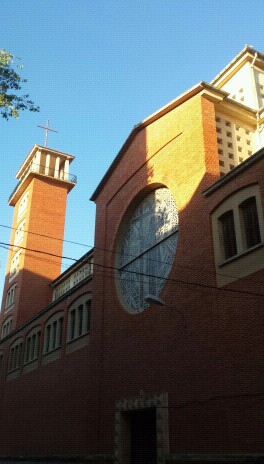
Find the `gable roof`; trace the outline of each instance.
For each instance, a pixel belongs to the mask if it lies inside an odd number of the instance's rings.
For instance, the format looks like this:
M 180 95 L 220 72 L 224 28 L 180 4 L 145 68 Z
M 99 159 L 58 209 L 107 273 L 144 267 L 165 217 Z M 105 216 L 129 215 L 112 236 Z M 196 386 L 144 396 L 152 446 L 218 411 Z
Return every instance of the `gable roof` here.
M 264 68 L 264 55 L 257 51 L 252 46 L 246 45 L 234 58 L 234 59 L 230 61 L 226 67 L 222 69 L 218 75 L 212 80 L 210 84 L 219 88 L 221 88 L 240 68 L 247 62 L 255 63 L 259 66 Z
M 216 92 L 220 97 L 222 99 L 228 97 L 228 93 L 220 89 L 215 88 L 209 84 L 202 81 L 186 91 L 182 94 L 154 113 L 149 116 L 134 127 L 125 142 L 116 156 L 95 190 L 90 198 L 91 201 L 96 201 L 96 199 L 118 164 L 127 149 L 133 141 L 139 131 L 146 127 L 186 101 L 199 93 L 204 90 Z

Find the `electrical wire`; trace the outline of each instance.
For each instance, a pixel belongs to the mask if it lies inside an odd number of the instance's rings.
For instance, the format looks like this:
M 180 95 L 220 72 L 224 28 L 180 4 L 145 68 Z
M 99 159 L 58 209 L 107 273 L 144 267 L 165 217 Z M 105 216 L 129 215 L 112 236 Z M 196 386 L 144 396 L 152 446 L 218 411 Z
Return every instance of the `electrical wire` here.
M 91 249 L 95 248 L 94 249 L 115 254 L 120 254 L 115 250 L 111 250 L 104 248 L 94 246 L 90 245 L 86 245 L 82 243 L 58 238 L 51 236 L 29 231 L 27 229 L 23 231 L 30 234 L 63 242 L 81 246 Z M 208 269 L 201 267 L 185 266 L 181 264 L 175 263 L 168 263 L 173 267 L 177 267 L 193 271 L 202 272 L 207 274 L 212 275 L 212 271 Z M 215 269 L 214 272 L 218 277 L 227 277 L 236 279 L 240 279 L 240 276 L 218 272 Z M 155 262 L 162 264 L 167 264 L 167 262 L 151 258 L 144 258 L 142 259 L 147 259 L 148 261 Z M 17 228 L 0 224 L 0 227 L 6 228 L 8 229 L 17 230 Z M 138 256 L 131 254 L 126 254 L 132 259 L 137 258 Z M 254 278 L 254 282 L 262 284 L 263 282 L 258 280 Z M 65 257 L 69 260 L 70 258 Z
M 263 293 L 252 292 L 244 290 L 234 289 L 223 287 L 219 287 L 205 284 L 197 282 L 185 281 L 184 280 L 167 277 L 150 274 L 145 273 L 137 271 L 122 269 L 122 272 L 125 272 L 129 274 L 148 277 L 149 278 L 153 278 L 166 281 L 168 282 L 172 282 L 189 286 L 195 286 L 200 288 L 213 289 L 222 292 L 234 293 L 248 295 L 264 297 Z M 66 256 L 62 256 L 40 250 L 33 249 L 24 247 L 18 247 L 18 249 L 46 255 L 51 256 L 58 258 L 67 259 L 76 262 L 80 259 L 71 258 Z M 120 269 L 114 266 L 108 266 L 101 264 L 93 262 L 93 266 L 96 266 L 104 269 L 108 269 L 112 271 L 116 271 L 120 272 Z M 14 245 L 3 242 L 0 242 L 0 244 L 5 246 L 14 247 Z
M 92 246 L 83 244 L 83 243 L 76 242 L 64 239 L 62 239 L 47 235 L 34 232 L 26 230 L 25 230 L 22 232 L 33 234 L 31 235 L 36 235 L 40 237 L 47 238 L 63 242 L 81 246 L 88 248 L 93 248 Z M 13 230 L 17 230 L 17 228 L 0 224 L 0 227 L 9 229 Z

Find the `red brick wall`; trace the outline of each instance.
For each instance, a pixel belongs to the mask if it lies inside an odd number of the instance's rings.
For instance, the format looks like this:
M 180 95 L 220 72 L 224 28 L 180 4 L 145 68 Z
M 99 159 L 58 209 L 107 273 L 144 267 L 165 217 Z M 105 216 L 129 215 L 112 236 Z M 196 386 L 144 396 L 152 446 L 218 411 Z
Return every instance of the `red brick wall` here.
M 95 339 L 92 348 L 95 357 L 99 352 L 101 361 L 95 368 L 95 377 L 98 381 L 98 406 L 102 416 L 101 433 L 105 439 L 105 452 L 113 449 L 113 419 L 116 400 L 139 396 L 140 389 L 149 394 L 168 392 L 169 404 L 170 452 L 256 452 L 261 450 L 262 444 L 261 419 L 258 415 L 258 401 L 254 399 L 255 393 L 260 391 L 260 380 L 263 373 L 260 356 L 260 314 L 247 309 L 257 306 L 256 299 L 223 291 L 216 288 L 210 216 L 213 201 L 204 197 L 202 193 L 210 184 L 219 178 L 219 172 L 213 103 L 196 96 L 140 131 L 119 162 L 97 199 L 97 213 L 95 243 L 95 273 L 93 286 Z M 131 315 L 121 306 L 116 290 L 114 274 L 116 248 L 123 216 L 136 197 L 150 186 L 165 185 L 172 191 L 179 209 L 179 238 L 175 260 L 168 281 L 161 294 L 161 298 L 184 313 L 188 326 L 185 334 L 178 313 L 152 306 L 139 315 Z M 257 374 L 252 375 L 255 351 L 257 355 Z M 243 288 L 244 283 L 236 283 L 236 288 Z M 241 185 L 246 179 L 241 176 Z
M 138 397 L 142 391 L 147 395 L 168 393 L 170 453 L 220 453 L 256 453 L 262 451 L 263 437 L 263 336 L 262 297 L 255 297 L 254 292 L 262 293 L 263 271 L 218 290 L 215 281 L 215 270 L 211 231 L 210 213 L 219 201 L 238 187 L 251 182 L 259 182 L 262 194 L 264 190 L 261 175 L 263 162 L 251 167 L 232 183 L 228 184 L 207 198 L 202 193 L 219 175 L 213 104 L 197 95 L 140 131 L 120 159 L 114 172 L 110 175 L 97 199 L 91 336 L 88 346 L 4 385 L 4 403 L 2 430 L 11 439 L 5 441 L 0 451 L 19 454 L 112 454 L 114 450 L 114 425 L 115 401 L 125 398 Z M 185 332 L 179 312 L 153 306 L 138 315 L 129 314 L 122 306 L 117 295 L 115 281 L 116 249 L 125 212 L 151 188 L 164 184 L 172 191 L 179 209 L 179 238 L 174 264 L 160 297 L 170 305 L 183 312 L 188 324 Z M 64 299 L 56 309 L 67 308 L 68 302 Z M 252 288 L 252 295 L 238 292 Z
M 61 259 L 63 243 L 65 215 L 66 209 L 67 191 L 67 187 L 61 183 L 45 178 L 45 180 L 38 178 L 34 178 L 31 182 L 28 188 L 30 192 L 28 205 L 26 214 L 21 219 L 26 218 L 25 229 L 27 231 L 24 236 L 25 238 L 20 245 L 28 249 L 22 251 L 19 273 L 16 278 L 9 283 L 9 271 L 12 259 L 18 248 L 9 252 L 7 268 L 7 276 L 4 289 L 3 300 L 3 306 L 5 303 L 5 297 L 8 290 L 12 284 L 17 283 L 16 305 L 12 311 L 13 315 L 13 328 L 17 327 L 38 312 L 51 301 L 52 292 L 48 284 L 60 274 Z M 20 199 L 15 206 L 13 228 L 11 235 L 11 243 L 14 243 L 14 238 L 15 230 L 18 224 L 16 219 Z M 39 253 L 31 250 L 38 250 L 45 253 Z M 2 318 L 4 317 L 2 310 Z
M 41 456 L 85 454 L 85 451 L 93 446 L 94 428 L 97 420 L 87 421 L 87 411 L 91 410 L 94 392 L 89 386 L 92 375 L 92 358 L 90 352 L 91 342 L 85 347 L 70 354 L 66 354 L 67 311 L 73 301 L 80 295 L 91 292 L 92 281 L 84 283 L 81 287 L 44 314 L 40 316 L 0 345 L 0 350 L 4 352 L 4 363 L 0 375 L 0 392 L 2 413 L 0 423 L 0 433 L 3 438 L 0 445 L 0 457 L 7 456 Z M 23 374 L 22 367 L 20 375 L 17 379 L 6 381 L 9 347 L 16 338 L 21 336 L 25 339 L 28 332 L 36 325 L 41 325 L 41 338 L 39 360 L 39 368 Z M 63 311 L 64 317 L 62 346 L 60 358 L 42 366 L 42 359 L 45 323 L 57 311 Z

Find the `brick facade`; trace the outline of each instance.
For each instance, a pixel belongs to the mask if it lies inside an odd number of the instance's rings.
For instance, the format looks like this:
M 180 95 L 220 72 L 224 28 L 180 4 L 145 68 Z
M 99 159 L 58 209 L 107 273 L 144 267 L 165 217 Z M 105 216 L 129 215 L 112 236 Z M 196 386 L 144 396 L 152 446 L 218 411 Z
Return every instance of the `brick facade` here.
M 261 266 L 227 285 L 219 285 L 218 274 L 228 274 L 230 261 L 242 266 L 244 254 L 259 260 L 263 242 L 226 262 L 216 264 L 212 228 L 212 218 L 219 205 L 247 186 L 258 185 L 262 209 L 264 204 L 264 148 L 223 177 L 220 176 L 216 121 L 216 110 L 226 111 L 226 105 L 230 105 L 230 117 L 253 118 L 252 111 L 243 109 L 237 102 L 226 102 L 226 92 L 202 83 L 135 127 L 92 196 L 96 204 L 95 248 L 93 254 L 93 279 L 87 278 L 51 303 L 52 288 L 47 285 L 42 286 L 50 296 L 42 309 L 35 298 L 36 290 L 26 299 L 25 289 L 32 280 L 26 274 L 19 295 L 21 317 L 17 321 L 17 329 L 0 342 L 0 351 L 3 355 L 1 382 L 2 410 L 0 424 L 1 435 L 6 437 L 0 448 L 1 456 L 48 456 L 81 457 L 87 462 L 129 464 L 137 427 L 141 421 L 155 421 L 155 458 L 145 464 L 163 464 L 177 462 L 251 462 L 263 459 L 263 319 L 261 310 L 263 298 L 263 270 Z M 118 250 L 130 215 L 147 194 L 160 187 L 168 188 L 175 199 L 179 214 L 178 244 L 171 270 L 160 295 L 169 307 L 163 307 L 152 304 L 142 312 L 133 315 L 121 301 L 118 268 Z M 62 236 L 66 192 L 61 188 L 58 193 L 56 181 L 45 185 L 45 193 L 35 178 L 38 193 L 30 210 L 35 213 L 30 220 L 31 231 L 41 228 L 46 235 L 45 225 L 51 216 L 55 224 L 52 236 Z M 24 339 L 30 328 L 37 324 L 42 328 L 38 368 L 26 373 L 22 365 L 17 378 L 7 379 L 7 364 L 11 344 L 18 338 Z M 80 296 L 92 293 L 92 317 L 87 343 L 72 352 L 67 351 L 71 304 Z M 43 362 L 44 327 L 51 315 L 61 311 L 64 315 L 63 334 L 59 357 L 48 363 Z M 35 268 L 28 258 L 27 269 L 34 277 L 36 285 L 53 280 L 52 287 L 68 277 L 63 275 L 54 281 L 56 266 Z M 38 249 L 45 244 L 40 237 L 28 244 Z M 49 208 L 51 196 L 58 199 L 58 209 Z M 264 237 L 264 226 L 260 220 L 261 237 Z M 51 253 L 60 253 L 49 243 Z M 24 301 L 31 302 L 26 313 Z

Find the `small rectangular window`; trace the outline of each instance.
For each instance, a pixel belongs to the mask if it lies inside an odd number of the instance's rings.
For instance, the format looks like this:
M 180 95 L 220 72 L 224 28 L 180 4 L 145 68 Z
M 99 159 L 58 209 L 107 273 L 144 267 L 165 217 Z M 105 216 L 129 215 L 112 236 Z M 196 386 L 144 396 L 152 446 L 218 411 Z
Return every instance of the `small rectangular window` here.
M 229 210 L 219 217 L 220 230 L 222 238 L 224 255 L 224 258 L 227 259 L 237 254 L 237 249 L 235 229 L 233 210 Z

